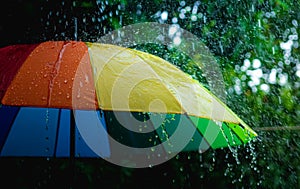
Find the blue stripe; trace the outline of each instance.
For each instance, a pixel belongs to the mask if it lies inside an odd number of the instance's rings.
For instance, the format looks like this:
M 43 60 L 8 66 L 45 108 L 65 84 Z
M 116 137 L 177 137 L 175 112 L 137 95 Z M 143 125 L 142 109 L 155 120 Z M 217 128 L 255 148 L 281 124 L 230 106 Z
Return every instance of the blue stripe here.
M 104 119 L 104 115 L 100 116 L 100 111 L 95 111 L 75 110 L 76 131 L 75 136 L 76 137 L 75 142 L 75 151 L 76 157 L 100 157 L 105 158 L 110 157 L 110 149 L 109 140 Z
M 49 157 L 53 156 L 56 137 L 56 133 L 58 120 L 58 109 L 37 108 L 21 107 L 19 113 L 15 119 L 1 152 L 1 156 L 32 156 Z
M 57 130 L 58 131 L 57 136 L 56 149 L 55 156 L 58 157 L 69 157 L 70 155 L 70 123 L 71 125 L 70 117 L 71 111 L 66 109 L 61 109 L 60 119 L 59 122 L 59 126 Z
M 18 107 L 7 106 L 1 105 L 0 110 L 0 124 L 1 122 L 0 131 L 0 153 L 7 137 L 9 131 L 20 108 Z

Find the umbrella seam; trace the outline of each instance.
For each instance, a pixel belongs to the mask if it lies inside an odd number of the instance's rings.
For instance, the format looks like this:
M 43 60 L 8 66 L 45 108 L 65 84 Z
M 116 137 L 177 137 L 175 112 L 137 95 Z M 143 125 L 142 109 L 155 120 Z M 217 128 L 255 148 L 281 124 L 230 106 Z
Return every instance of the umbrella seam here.
M 245 144 L 246 141 L 243 141 L 241 137 L 234 132 L 231 131 L 232 130 L 228 123 L 224 122 L 224 123 L 230 130 L 231 133 L 234 134 L 241 143 Z M 232 137 L 233 144 L 234 142 L 234 138 L 232 135 L 231 139 Z M 224 136 L 227 137 L 228 142 L 229 141 L 227 135 Z M 223 127 L 223 123 L 222 126 L 222 128 L 224 131 Z M 237 124 L 240 126 L 241 126 L 241 124 Z
M 181 108 L 183 111 L 183 113 L 187 113 L 187 111 L 185 109 L 180 103 L 177 99 L 178 98 L 174 98 L 175 100 Z M 166 86 L 166 82 L 165 84 L 164 80 L 159 80 L 165 85 L 163 85 L 172 96 L 174 96 L 172 94 Z M 157 77 L 158 78 L 160 78 L 156 72 L 154 70 L 150 64 L 146 64 L 152 69 L 154 73 Z M 136 56 L 143 60 L 145 62 L 147 62 L 145 59 L 138 54 L 136 54 Z M 135 50 L 131 49 L 129 50 L 133 51 Z
M 187 118 L 196 129 L 201 136 L 202 136 L 202 140 L 206 140 L 204 141 L 208 144 L 211 145 L 205 138 L 201 132 L 198 128 L 190 118 L 188 114 L 186 113 L 182 114 L 185 115 Z
M 58 141 L 59 133 L 60 125 L 61 113 L 62 109 L 59 109 L 58 117 L 57 122 L 56 135 L 55 139 L 55 143 L 54 147 L 53 156 L 56 157 L 57 155 L 57 149 Z

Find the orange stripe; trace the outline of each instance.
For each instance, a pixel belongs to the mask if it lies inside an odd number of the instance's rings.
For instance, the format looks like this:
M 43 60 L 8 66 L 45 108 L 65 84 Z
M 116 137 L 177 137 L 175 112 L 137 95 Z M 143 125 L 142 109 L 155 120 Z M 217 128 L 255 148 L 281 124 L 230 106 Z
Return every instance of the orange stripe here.
M 82 42 L 74 42 L 52 41 L 42 43 L 33 50 L 24 63 L 17 74 L 6 92 L 2 102 L 7 105 L 26 106 L 48 107 L 76 109 L 94 109 L 97 105 L 95 94 L 94 84 L 87 46 Z

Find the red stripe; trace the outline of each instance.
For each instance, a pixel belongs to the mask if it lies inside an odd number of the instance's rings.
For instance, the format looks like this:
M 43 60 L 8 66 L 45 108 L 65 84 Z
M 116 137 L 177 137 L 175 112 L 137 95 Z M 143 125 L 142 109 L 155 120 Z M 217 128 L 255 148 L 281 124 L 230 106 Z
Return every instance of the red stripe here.
M 0 99 L 1 101 L 3 97 L 5 92 L 12 81 L 17 72 L 28 56 L 33 50 L 35 48 L 40 44 L 25 44 L 23 45 L 13 45 L 1 48 L 0 49 Z

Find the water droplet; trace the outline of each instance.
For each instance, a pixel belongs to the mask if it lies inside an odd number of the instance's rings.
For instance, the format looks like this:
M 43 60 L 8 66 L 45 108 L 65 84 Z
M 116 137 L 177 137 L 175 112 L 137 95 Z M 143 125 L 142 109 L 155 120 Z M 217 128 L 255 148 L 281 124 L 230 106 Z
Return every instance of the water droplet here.
M 64 83 L 67 84 L 68 80 L 64 80 Z
M 89 79 L 88 75 L 85 75 L 85 82 L 86 84 L 89 83 Z

